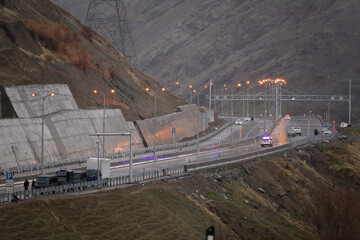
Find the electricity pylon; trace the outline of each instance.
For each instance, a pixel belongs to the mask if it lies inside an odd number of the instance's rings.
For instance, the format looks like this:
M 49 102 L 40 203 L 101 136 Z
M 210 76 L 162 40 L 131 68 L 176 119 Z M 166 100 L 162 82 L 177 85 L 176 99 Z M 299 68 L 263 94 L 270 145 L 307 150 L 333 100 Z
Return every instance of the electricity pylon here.
M 112 43 L 116 48 L 122 52 L 124 56 L 134 64 L 136 63 L 136 53 L 130 30 L 125 6 L 123 0 L 90 0 L 85 20 L 85 23 L 104 37 Z

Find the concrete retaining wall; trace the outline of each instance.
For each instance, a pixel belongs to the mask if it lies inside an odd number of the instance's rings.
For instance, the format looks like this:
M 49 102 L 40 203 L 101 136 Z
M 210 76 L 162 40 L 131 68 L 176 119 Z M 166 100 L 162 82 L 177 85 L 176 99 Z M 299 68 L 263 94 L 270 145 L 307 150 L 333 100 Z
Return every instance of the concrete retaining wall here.
M 78 107 L 74 99 L 70 90 L 66 84 L 48 84 L 46 85 L 30 85 L 20 86 L 4 87 L 5 90 L 19 118 L 38 117 L 42 116 L 42 102 L 44 99 L 44 115 L 64 110 L 77 110 Z M 47 96 L 52 93 L 56 94 L 53 96 Z M 32 96 L 33 92 L 37 96 Z
M 157 141 L 157 145 L 168 144 L 172 143 L 172 128 L 176 128 L 176 134 L 175 141 L 177 142 L 182 139 L 186 137 L 194 136 L 196 133 L 196 117 L 198 111 L 199 127 L 199 131 L 203 130 L 202 129 L 202 116 L 196 105 L 192 104 L 190 105 L 186 105 L 179 107 L 178 112 L 162 116 L 156 118 Z M 146 119 L 147 120 L 136 121 L 149 147 L 154 145 L 154 118 Z M 207 122 L 205 128 L 208 128 Z
M 103 138 L 90 136 L 88 134 L 103 133 L 103 110 L 77 110 L 73 111 L 65 111 L 44 116 L 44 162 L 54 161 L 62 159 L 81 157 L 97 154 L 97 146 L 96 142 L 100 142 L 100 153 L 102 156 L 102 150 Z M 41 118 L 24 118 L 22 119 L 4 119 L 0 120 L 0 149 L 1 153 L 0 162 L 0 167 L 5 168 L 22 165 L 41 163 Z M 106 109 L 105 132 L 119 133 L 124 132 L 129 132 L 130 128 L 119 109 Z M 105 143 L 106 153 L 111 153 L 115 151 L 129 150 L 129 137 L 125 136 L 112 136 L 110 137 L 105 137 Z M 144 146 L 138 134 L 134 134 L 133 142 L 135 147 L 140 148 Z
M 97 154 L 97 141 L 100 145 L 100 152 L 102 156 L 103 137 L 88 136 L 91 134 L 103 132 L 103 110 L 79 110 L 75 101 L 67 85 L 59 84 L 52 85 L 35 85 L 8 87 L 4 88 L 19 119 L 0 119 L 0 168 L 6 168 L 39 163 L 41 162 L 41 141 L 42 105 L 44 100 L 44 162 L 88 156 Z M 157 117 L 157 141 L 158 145 L 172 143 L 172 128 L 176 128 L 176 140 L 196 135 L 196 115 L 199 109 L 194 105 L 179 106 L 178 112 Z M 105 132 L 116 133 L 133 132 L 133 148 L 143 148 L 144 144 L 133 122 L 126 122 L 120 109 L 106 109 L 105 126 Z M 110 153 L 129 149 L 129 136 L 105 136 L 105 143 L 106 153 Z M 153 146 L 154 119 L 149 119 L 136 122 L 148 145 Z M 202 130 L 201 114 L 199 111 L 199 130 Z M 44 97 L 43 93 L 47 94 L 55 92 L 55 96 Z M 41 96 L 31 97 L 31 93 L 36 93 Z

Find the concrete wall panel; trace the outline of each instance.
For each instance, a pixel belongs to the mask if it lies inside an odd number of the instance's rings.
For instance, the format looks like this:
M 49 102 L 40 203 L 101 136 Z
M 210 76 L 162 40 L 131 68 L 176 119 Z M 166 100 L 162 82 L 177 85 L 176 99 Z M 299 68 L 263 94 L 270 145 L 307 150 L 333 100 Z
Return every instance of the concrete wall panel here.
M 19 118 L 38 117 L 42 115 L 42 99 L 44 99 L 44 115 L 45 115 L 63 110 L 74 110 L 78 109 L 78 107 L 70 91 L 70 90 L 66 84 L 49 84 L 47 85 L 32 85 L 20 86 L 6 87 L 4 88 Z M 51 97 L 51 96 L 44 98 L 51 93 L 55 93 L 55 96 Z M 37 96 L 33 97 L 31 93 L 35 93 Z
M 55 97 L 47 97 L 44 103 L 44 162 L 88 156 L 97 154 L 97 142 L 100 142 L 100 152 L 102 156 L 103 137 L 93 137 L 88 134 L 103 133 L 103 110 L 79 110 L 67 85 L 57 84 L 53 85 L 34 85 L 11 87 L 4 88 L 19 118 L 15 119 L 0 119 L 0 149 L 1 153 L 0 162 L 0 168 L 6 168 L 37 163 L 41 163 L 41 147 L 42 99 L 38 97 L 32 97 L 30 93 L 56 93 Z M 198 110 L 196 105 L 179 106 L 179 112 L 157 117 L 157 134 L 158 144 L 167 144 L 172 143 L 172 127 L 176 128 L 176 141 L 196 134 L 196 114 Z M 133 122 L 127 122 L 120 109 L 106 109 L 105 126 L 105 132 L 112 133 L 121 133 L 133 131 L 133 148 L 139 148 L 144 147 L 141 137 Z M 106 153 L 110 153 L 129 149 L 129 136 L 105 136 Z M 149 146 L 153 146 L 154 118 L 136 122 Z
M 163 144 L 169 144 L 173 142 L 172 135 L 172 128 L 176 128 L 176 142 L 186 137 L 194 136 L 196 133 L 196 114 L 198 110 L 197 106 L 193 104 L 179 107 L 179 112 L 157 117 L 156 120 L 157 135 L 156 136 L 158 145 Z M 154 118 L 150 119 L 136 121 L 149 147 L 154 145 Z M 201 130 L 201 114 L 199 111 L 199 130 Z M 206 124 L 206 128 L 208 127 Z

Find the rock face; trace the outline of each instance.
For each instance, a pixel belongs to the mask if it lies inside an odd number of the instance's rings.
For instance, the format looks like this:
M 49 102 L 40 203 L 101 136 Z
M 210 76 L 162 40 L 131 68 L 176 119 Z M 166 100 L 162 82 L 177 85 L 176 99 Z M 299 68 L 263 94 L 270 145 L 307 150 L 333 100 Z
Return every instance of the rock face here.
M 103 98 L 101 94 L 95 95 L 92 90 L 96 89 L 107 94 L 105 103 L 107 108 L 120 108 L 126 120 L 137 120 L 152 117 L 154 113 L 154 97 L 161 85 L 135 68 L 105 39 L 80 22 L 59 6 L 48 0 L 33 0 L 25 1 L 16 0 L 12 1 L 0 1 L 0 86 L 14 86 L 32 84 L 68 84 L 79 108 L 103 108 Z M 175 112 L 178 107 L 186 103 L 167 91 L 157 93 L 157 115 Z M 11 115 L 5 112 L 6 107 L 2 107 L 1 116 L 5 117 Z M 110 94 L 110 89 L 116 89 L 116 94 Z M 147 87 L 151 88 L 149 92 L 145 91 Z
M 190 92 L 187 86 L 192 85 L 197 88 L 212 80 L 219 93 L 224 83 L 235 86 L 248 80 L 254 83 L 264 78 L 284 78 L 288 80 L 287 90 L 301 94 L 348 94 L 348 79 L 353 79 L 353 94 L 360 96 L 360 84 L 354 81 L 359 78 L 359 51 L 358 36 L 360 29 L 360 19 L 358 15 L 360 8 L 360 1 L 336 1 L 332 0 L 318 1 L 305 0 L 293 1 L 230 0 L 226 1 L 214 0 L 205 1 L 181 0 L 168 0 L 164 1 L 152 0 L 130 0 L 125 2 L 138 57 L 137 67 L 154 78 L 185 99 L 189 99 Z M 55 0 L 80 20 L 84 20 L 89 0 L 80 0 L 75 3 L 70 0 Z M 295 102 L 284 102 L 284 111 L 293 114 L 304 114 L 303 106 Z M 338 119 L 347 120 L 345 104 L 338 103 L 331 106 L 336 109 Z M 323 104 L 306 105 L 315 112 L 324 112 Z M 360 116 L 359 107 L 355 104 L 353 117 L 357 120 L 356 116 Z M 240 105 L 235 101 L 235 108 Z M 235 93 L 243 93 L 241 89 Z M 181 85 L 176 85 L 177 80 Z
M 182 90 L 182 97 L 189 97 L 190 91 L 185 90 L 191 84 L 198 87 L 212 80 L 215 84 L 217 91 L 226 83 L 235 87 L 237 83 L 244 83 L 247 79 L 254 83 L 264 78 L 285 78 L 288 82 L 287 89 L 300 94 L 348 94 L 348 79 L 353 79 L 353 94 L 360 95 L 359 83 L 354 83 L 359 77 L 359 51 L 358 36 L 360 29 L 360 19 L 358 15 L 360 8 L 360 1 L 311 1 L 307 0 L 293 1 L 239 1 L 235 0 L 225 1 L 212 0 L 208 1 L 176 0 L 162 1 L 148 0 L 150 1 L 135 0 L 128 2 L 128 14 L 132 27 L 134 40 L 140 62 L 139 69 L 155 78 L 178 94 L 180 93 L 176 81 L 180 82 Z M 338 115 L 346 120 L 345 104 L 334 104 L 336 110 L 345 111 Z M 290 112 L 302 106 L 287 102 L 284 109 Z M 357 106 L 355 112 L 359 111 Z

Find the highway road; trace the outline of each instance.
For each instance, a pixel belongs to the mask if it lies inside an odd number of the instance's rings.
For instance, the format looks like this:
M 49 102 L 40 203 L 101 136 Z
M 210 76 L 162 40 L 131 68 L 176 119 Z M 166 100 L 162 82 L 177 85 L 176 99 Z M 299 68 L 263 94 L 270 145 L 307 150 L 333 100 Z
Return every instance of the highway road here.
M 255 122 L 248 122 L 241 126 L 239 125 L 233 125 L 232 133 L 234 142 L 233 146 L 221 147 L 217 144 L 225 142 L 230 142 L 231 127 L 229 127 L 217 135 L 206 141 L 199 144 L 200 153 L 196 154 L 196 146 L 189 147 L 179 150 L 175 150 L 163 152 L 158 152 L 158 158 L 155 162 L 152 153 L 137 156 L 133 168 L 133 173 L 140 173 L 148 171 L 162 169 L 192 163 L 197 163 L 206 162 L 239 155 L 255 151 L 260 151 L 264 149 L 260 145 L 259 141 L 255 142 L 251 141 L 253 139 L 254 125 L 255 127 L 255 135 L 261 134 L 264 129 L 264 121 L 260 119 L 255 119 Z M 317 118 L 309 117 L 292 117 L 291 120 L 285 120 L 281 119 L 270 135 L 273 140 L 274 147 L 286 144 L 293 140 L 298 140 L 303 139 L 310 135 L 312 135 L 316 127 L 319 131 L 321 128 L 321 123 Z M 111 177 L 121 176 L 129 174 L 129 160 L 125 158 L 119 159 L 121 164 L 111 169 Z M 287 136 L 287 130 L 293 126 L 298 126 L 302 128 L 302 135 L 289 138 Z M 235 143 L 241 139 L 251 139 L 245 144 L 239 145 Z M 16 186 L 15 191 L 23 190 L 22 184 Z M 5 191 L 3 185 L 0 189 L 0 193 Z
M 253 142 L 246 145 L 232 147 L 220 148 L 215 145 L 202 146 L 200 154 L 192 153 L 188 153 L 182 154 L 168 158 L 160 154 L 157 162 L 152 161 L 147 163 L 135 164 L 133 170 L 134 173 L 144 172 L 157 169 L 161 169 L 185 164 L 205 162 L 222 158 L 230 157 L 255 151 L 265 149 L 260 146 L 260 142 Z M 281 119 L 270 136 L 273 140 L 274 146 L 278 146 L 286 144 L 294 140 L 300 140 L 305 138 L 310 135 L 312 135 L 315 129 L 321 129 L 321 123 L 317 118 L 307 117 L 292 117 L 291 120 L 285 120 Z M 303 135 L 289 138 L 287 136 L 287 130 L 293 126 L 298 126 L 302 128 L 302 134 Z M 111 172 L 112 177 L 124 175 L 128 174 L 128 165 L 115 168 L 113 168 Z M 251 125 L 254 123 L 250 122 L 242 126 L 244 132 L 248 133 L 252 131 Z M 230 126 L 227 130 L 229 133 L 223 132 L 221 136 L 229 137 Z M 258 121 L 255 125 L 264 123 L 262 121 Z M 241 126 L 236 126 L 239 132 L 240 127 Z M 186 152 L 186 148 L 182 151 Z M 220 135 L 215 137 L 219 138 Z M 233 130 L 234 132 L 234 125 Z

